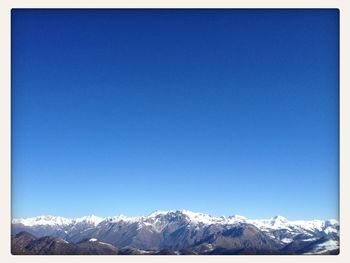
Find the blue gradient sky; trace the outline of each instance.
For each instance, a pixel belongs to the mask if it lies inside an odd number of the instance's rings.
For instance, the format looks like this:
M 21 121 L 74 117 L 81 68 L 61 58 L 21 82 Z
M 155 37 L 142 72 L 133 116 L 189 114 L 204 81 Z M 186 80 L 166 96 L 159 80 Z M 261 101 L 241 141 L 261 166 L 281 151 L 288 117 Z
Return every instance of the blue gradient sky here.
M 327 10 L 111 10 L 12 10 L 12 210 L 14 217 L 26 217 L 47 214 L 75 217 L 93 213 L 101 216 L 122 215 L 145 215 L 155 210 L 186 209 L 218 215 L 240 214 L 252 218 L 268 218 L 278 214 L 293 219 L 338 218 L 338 98 L 339 94 L 338 69 L 338 19 L 338 10 Z

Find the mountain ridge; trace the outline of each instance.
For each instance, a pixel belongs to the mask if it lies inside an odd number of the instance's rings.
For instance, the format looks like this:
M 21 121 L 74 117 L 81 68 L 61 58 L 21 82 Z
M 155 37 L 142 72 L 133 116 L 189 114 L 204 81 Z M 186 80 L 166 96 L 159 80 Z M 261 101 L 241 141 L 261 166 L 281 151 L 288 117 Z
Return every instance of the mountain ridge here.
M 93 215 L 77 218 L 67 218 L 51 216 L 41 216 L 24 219 L 12 219 L 12 234 L 16 235 L 23 230 L 37 237 L 50 236 L 74 243 L 78 243 L 82 240 L 96 239 L 123 249 L 146 251 L 173 253 L 175 251 L 185 250 L 191 253 L 203 254 L 210 253 L 221 253 L 225 254 L 236 253 L 270 253 L 275 254 L 282 253 L 295 253 L 300 250 L 304 254 L 310 253 L 321 254 L 339 249 L 339 222 L 333 219 L 327 220 L 301 220 L 289 221 L 281 216 L 275 216 L 269 219 L 249 219 L 241 215 L 225 216 L 212 216 L 207 214 L 194 212 L 187 210 L 172 210 L 168 211 L 155 211 L 147 216 L 129 217 L 122 215 L 103 218 Z
M 339 221 L 335 219 L 323 219 L 301 220 L 290 220 L 280 215 L 276 215 L 268 219 L 249 219 L 246 217 L 236 214 L 228 216 L 215 216 L 205 213 L 193 212 L 189 210 L 183 210 L 171 210 L 163 211 L 157 210 L 151 213 L 147 216 L 126 216 L 122 214 L 114 216 L 102 217 L 97 216 L 93 214 L 85 216 L 79 217 L 75 217 L 71 218 L 58 216 L 48 215 L 43 215 L 34 217 L 24 218 L 16 218 L 12 219 L 12 224 L 21 223 L 28 226 L 35 225 L 59 225 L 76 223 L 81 222 L 88 222 L 97 225 L 103 221 L 107 220 L 111 221 L 117 221 L 121 220 L 128 221 L 136 221 L 143 220 L 154 217 L 159 215 L 163 215 L 171 213 L 181 213 L 187 215 L 192 219 L 196 218 L 203 222 L 205 218 L 209 218 L 214 219 L 220 221 L 233 221 L 229 219 L 234 219 L 243 221 L 254 222 L 271 222 L 275 223 L 277 221 L 288 222 L 300 224 L 303 222 L 315 223 L 316 224 L 322 222 L 332 222 L 332 224 L 339 224 Z

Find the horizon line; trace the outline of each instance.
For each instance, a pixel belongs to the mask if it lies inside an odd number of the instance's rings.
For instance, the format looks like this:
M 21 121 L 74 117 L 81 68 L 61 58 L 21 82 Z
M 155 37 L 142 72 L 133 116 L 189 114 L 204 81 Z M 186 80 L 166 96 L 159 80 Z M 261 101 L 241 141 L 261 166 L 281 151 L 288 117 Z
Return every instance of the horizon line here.
M 210 213 L 193 211 L 188 209 L 181 209 L 159 210 L 157 209 L 150 213 L 142 215 L 126 215 L 122 213 L 108 216 L 100 216 L 95 213 L 88 213 L 84 215 L 80 216 L 65 216 L 50 214 L 40 214 L 36 216 L 19 217 L 11 216 L 11 221 L 14 220 L 26 219 L 42 217 L 52 217 L 68 219 L 74 220 L 75 219 L 81 219 L 85 217 L 97 217 L 101 219 L 105 219 L 118 217 L 131 219 L 141 218 L 145 218 L 149 217 L 153 214 L 165 214 L 173 212 L 179 212 L 184 213 L 189 212 L 195 214 L 199 214 L 212 217 L 218 218 L 237 217 L 241 217 L 248 220 L 250 219 L 255 220 L 270 220 L 276 218 L 283 218 L 289 221 L 295 221 L 302 220 L 306 221 L 321 220 L 321 221 L 334 220 L 339 221 L 339 217 L 320 218 L 306 219 L 291 219 L 281 214 L 276 214 L 272 216 L 263 218 L 249 217 L 239 214 L 222 215 L 218 215 Z

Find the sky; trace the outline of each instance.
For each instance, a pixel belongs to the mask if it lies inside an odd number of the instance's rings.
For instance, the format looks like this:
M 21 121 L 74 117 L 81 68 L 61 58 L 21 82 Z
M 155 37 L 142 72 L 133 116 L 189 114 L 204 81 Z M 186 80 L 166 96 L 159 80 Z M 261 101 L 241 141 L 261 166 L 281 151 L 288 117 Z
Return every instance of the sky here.
M 77 217 L 92 214 L 105 217 L 122 214 L 130 216 L 149 214 L 154 211 L 184 209 L 216 215 L 241 215 L 251 218 L 269 218 L 278 214 L 292 220 L 338 218 L 339 172 L 339 14 L 337 9 L 275 10 L 60 10 L 14 9 L 12 13 L 12 217 L 50 215 Z

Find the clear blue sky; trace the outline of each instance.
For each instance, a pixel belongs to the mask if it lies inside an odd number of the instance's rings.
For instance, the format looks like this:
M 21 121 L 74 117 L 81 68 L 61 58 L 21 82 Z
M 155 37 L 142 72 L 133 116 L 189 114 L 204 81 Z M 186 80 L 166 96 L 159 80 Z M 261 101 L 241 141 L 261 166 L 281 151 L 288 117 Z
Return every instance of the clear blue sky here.
M 252 218 L 268 218 L 279 214 L 291 219 L 338 218 L 338 161 L 339 89 L 338 10 L 327 10 L 111 10 L 13 10 L 12 16 L 12 205 L 14 218 L 48 214 L 72 217 L 90 214 L 109 216 L 120 214 L 133 215 L 146 215 L 155 210 L 185 209 L 219 215 L 239 214 Z

